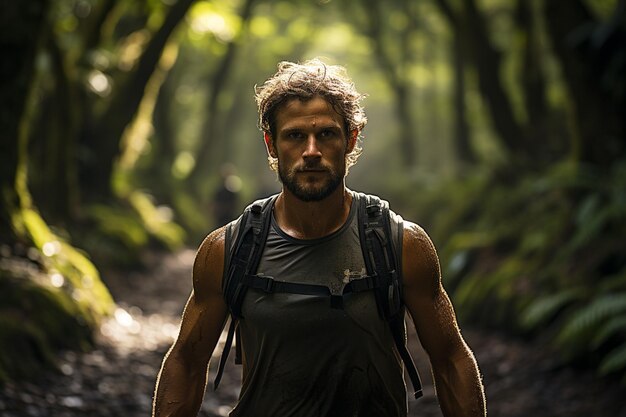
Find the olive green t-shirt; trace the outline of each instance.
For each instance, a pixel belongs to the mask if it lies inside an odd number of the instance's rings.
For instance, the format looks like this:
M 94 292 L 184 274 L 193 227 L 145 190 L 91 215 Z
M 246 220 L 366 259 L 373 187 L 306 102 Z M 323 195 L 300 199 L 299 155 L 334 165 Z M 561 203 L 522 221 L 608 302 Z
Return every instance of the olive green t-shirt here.
M 244 368 L 242 387 L 239 400 L 229 416 L 262 417 L 388 417 L 407 416 L 406 394 L 402 362 L 398 355 L 388 323 L 379 316 L 373 290 L 344 295 L 343 308 L 330 308 L 330 297 L 280 293 L 268 293 L 249 288 L 243 303 L 240 327 Z M 353 193 L 354 197 L 349 216 L 343 227 L 329 236 L 312 240 L 297 240 L 280 230 L 273 218 L 263 255 L 257 272 L 281 281 L 327 285 L 333 294 L 341 294 L 344 285 L 351 280 L 362 278 L 366 273 L 359 240 L 357 217 L 358 194 Z M 403 219 L 392 213 L 392 227 L 397 254 L 401 247 L 400 233 Z

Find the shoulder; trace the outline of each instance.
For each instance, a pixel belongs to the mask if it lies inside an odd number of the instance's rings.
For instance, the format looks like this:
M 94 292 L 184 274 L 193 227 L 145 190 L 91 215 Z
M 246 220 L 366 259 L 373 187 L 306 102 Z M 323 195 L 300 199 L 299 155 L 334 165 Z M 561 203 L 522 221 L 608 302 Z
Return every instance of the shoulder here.
M 410 221 L 404 220 L 403 223 L 403 240 L 405 244 L 410 245 L 406 247 L 409 248 L 427 250 L 435 250 L 434 245 L 432 241 L 424 229 L 419 225 Z
M 440 267 L 436 249 L 431 239 L 422 227 L 412 222 L 404 220 L 403 225 L 403 249 L 402 253 L 403 267 L 403 282 L 406 287 L 418 286 L 418 287 L 434 289 L 438 288 L 440 284 Z
M 224 266 L 226 235 L 227 225 L 208 234 L 199 247 L 196 254 L 193 267 L 193 286 L 196 297 L 201 297 L 210 293 L 221 292 L 221 282 Z

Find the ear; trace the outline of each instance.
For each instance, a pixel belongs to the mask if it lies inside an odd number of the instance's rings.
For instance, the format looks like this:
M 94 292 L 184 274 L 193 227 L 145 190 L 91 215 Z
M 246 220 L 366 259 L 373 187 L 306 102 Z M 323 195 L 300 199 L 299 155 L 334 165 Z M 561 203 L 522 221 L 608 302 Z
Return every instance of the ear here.
M 264 132 L 264 140 L 268 154 L 273 158 L 277 158 L 277 155 L 274 147 L 274 143 L 272 137 L 269 132 Z
M 347 145 L 346 153 L 351 153 L 356 145 L 357 140 L 359 132 L 359 131 L 355 129 L 350 132 Z

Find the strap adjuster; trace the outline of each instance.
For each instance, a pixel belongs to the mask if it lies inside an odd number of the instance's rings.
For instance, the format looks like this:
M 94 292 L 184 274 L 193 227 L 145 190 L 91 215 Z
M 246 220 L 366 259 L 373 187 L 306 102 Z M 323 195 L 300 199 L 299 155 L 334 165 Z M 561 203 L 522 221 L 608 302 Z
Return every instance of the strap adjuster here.
M 366 211 L 369 217 L 370 216 L 371 217 L 379 215 L 380 211 L 381 213 L 381 209 L 380 205 L 376 204 L 366 205 Z
M 274 279 L 270 278 L 267 278 L 266 277 L 264 286 L 261 290 L 267 293 L 272 293 L 274 289 L 274 285 L 275 283 Z

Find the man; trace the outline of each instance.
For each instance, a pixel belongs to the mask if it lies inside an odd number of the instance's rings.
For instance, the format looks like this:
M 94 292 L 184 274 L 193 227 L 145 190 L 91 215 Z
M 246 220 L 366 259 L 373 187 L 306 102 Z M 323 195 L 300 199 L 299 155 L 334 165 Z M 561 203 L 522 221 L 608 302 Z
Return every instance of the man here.
M 355 203 L 362 196 L 347 189 L 344 180 L 347 171 L 362 151 L 357 141 L 366 121 L 359 95 L 341 67 L 325 65 L 317 59 L 300 65 L 287 62 L 279 63 L 278 72 L 256 91 L 260 119 L 271 167 L 278 172 L 283 188 L 273 204 L 272 223 L 258 270 L 258 275 L 275 277 L 281 281 L 337 287 L 365 275 L 356 223 Z M 377 313 L 376 301 L 370 290 L 346 297 L 342 308 L 330 308 L 325 297 L 295 294 L 268 294 L 251 288 L 244 297 L 239 325 L 243 347 L 243 378 L 240 399 L 230 415 L 268 417 L 291 416 L 406 416 L 407 408 L 402 366 L 387 324 Z M 392 214 L 391 219 L 396 231 L 393 239 L 402 263 L 403 300 L 430 360 L 438 397 L 444 416 L 482 416 L 486 415 L 484 395 L 475 358 L 461 336 L 450 301 L 442 286 L 437 255 L 431 240 L 419 226 Z M 193 290 L 184 312 L 179 336 L 166 356 L 158 379 L 154 403 L 154 416 L 193 416 L 198 413 L 206 386 L 208 363 L 228 316 L 228 309 L 223 296 L 222 281 L 232 250 L 231 236 L 239 224 L 234 222 L 209 234 L 198 250 L 193 269 Z

